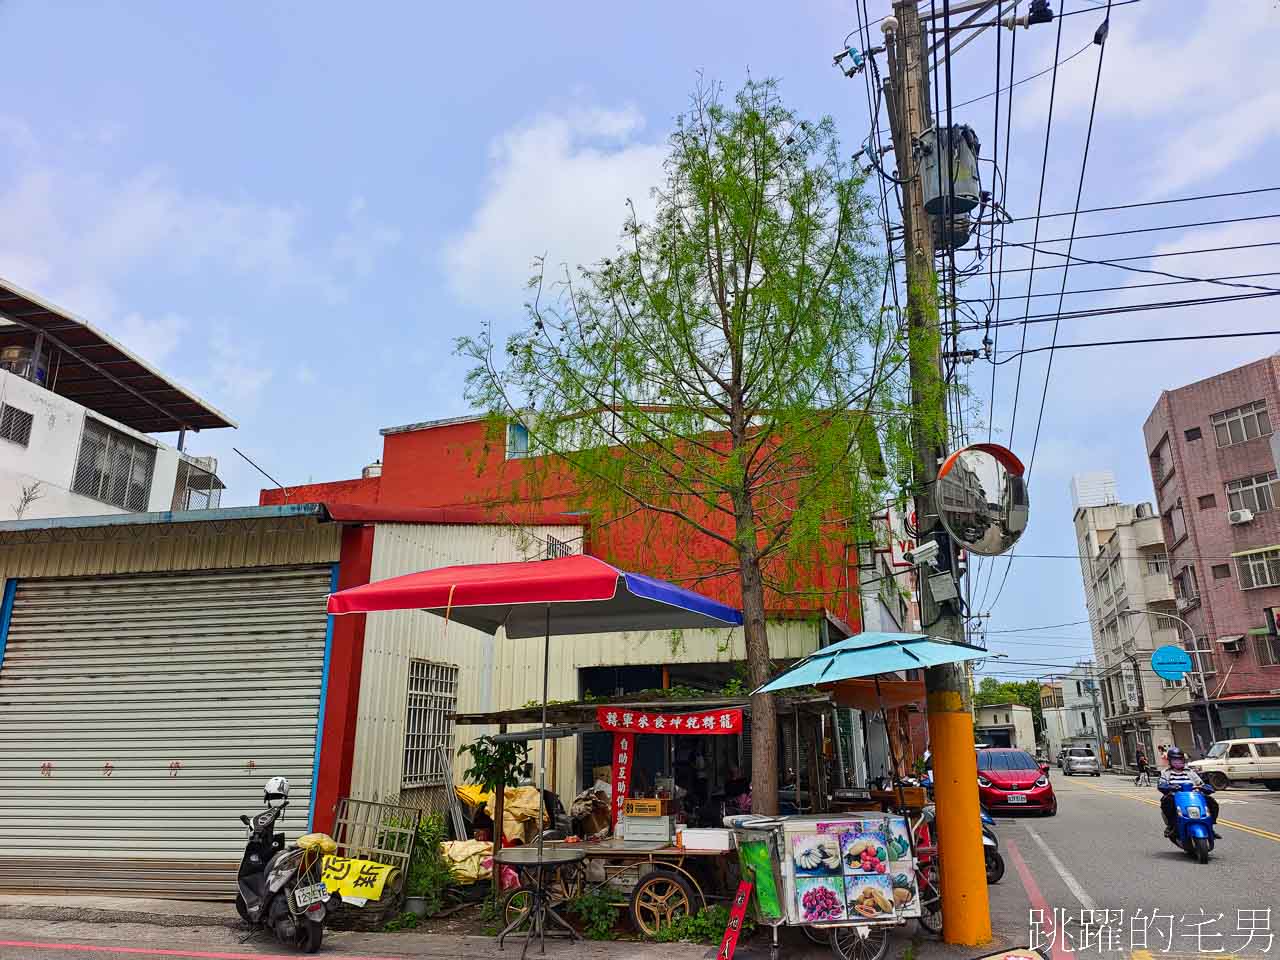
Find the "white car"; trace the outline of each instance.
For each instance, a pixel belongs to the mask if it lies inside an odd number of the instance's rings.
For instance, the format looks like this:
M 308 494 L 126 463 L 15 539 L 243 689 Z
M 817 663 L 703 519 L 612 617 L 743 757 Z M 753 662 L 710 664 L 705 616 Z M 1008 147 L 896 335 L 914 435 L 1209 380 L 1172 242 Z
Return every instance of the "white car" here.
M 1213 744 L 1204 759 L 1191 762 L 1188 766 L 1217 789 L 1224 789 L 1233 783 L 1246 782 L 1260 782 L 1270 790 L 1280 791 L 1280 738 L 1253 738 L 1219 741 Z
M 1092 749 L 1085 747 L 1070 747 L 1065 749 L 1062 759 L 1062 768 L 1065 775 L 1085 774 L 1095 776 L 1101 776 L 1100 768 L 1097 758 Z

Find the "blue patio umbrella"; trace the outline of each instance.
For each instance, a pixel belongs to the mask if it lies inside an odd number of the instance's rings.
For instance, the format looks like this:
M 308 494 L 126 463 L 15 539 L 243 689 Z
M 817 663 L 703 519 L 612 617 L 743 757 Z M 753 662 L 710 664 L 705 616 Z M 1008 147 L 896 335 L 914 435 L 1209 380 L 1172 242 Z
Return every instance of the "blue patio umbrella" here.
M 797 663 L 758 689 L 754 693 L 772 693 L 787 689 L 836 683 L 840 681 L 990 657 L 990 651 L 968 644 L 920 634 L 868 632 L 859 634 L 820 649 Z

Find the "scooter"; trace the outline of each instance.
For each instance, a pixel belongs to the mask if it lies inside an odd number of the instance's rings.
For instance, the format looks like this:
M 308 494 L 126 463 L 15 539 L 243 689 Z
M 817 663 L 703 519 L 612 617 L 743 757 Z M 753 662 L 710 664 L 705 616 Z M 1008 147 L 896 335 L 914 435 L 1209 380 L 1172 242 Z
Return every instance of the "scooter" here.
M 288 806 L 288 783 L 283 777 L 269 779 L 264 792 L 265 811 L 252 817 L 242 815 L 240 819 L 247 829 L 247 843 L 237 874 L 236 909 L 241 918 L 254 930 L 269 930 L 278 942 L 313 953 L 319 950 L 323 938 L 324 922 L 332 898 L 321 878 L 324 856 L 337 850 L 334 841 L 325 834 L 309 834 L 299 838 L 295 845 L 286 847 L 284 834 L 274 829 Z
M 1173 823 L 1173 832 L 1169 839 L 1203 865 L 1208 862 L 1209 853 L 1214 847 L 1213 825 L 1207 805 L 1200 796 L 1214 793 L 1214 788 L 1206 782 L 1197 787 L 1190 784 L 1168 785 L 1161 783 L 1159 788 L 1161 793 L 1173 793 L 1175 815 Z
M 1002 878 L 1005 872 L 1005 863 L 998 849 L 998 839 L 992 828 L 995 822 L 993 818 L 985 808 L 980 808 L 981 824 L 983 839 L 984 855 L 987 881 L 989 885 L 998 883 Z

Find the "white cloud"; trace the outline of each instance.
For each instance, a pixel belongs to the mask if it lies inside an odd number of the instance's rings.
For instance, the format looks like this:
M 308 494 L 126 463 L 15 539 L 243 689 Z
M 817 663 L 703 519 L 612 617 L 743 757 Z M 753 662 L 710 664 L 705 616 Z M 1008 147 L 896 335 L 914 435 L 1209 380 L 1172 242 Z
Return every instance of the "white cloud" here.
M 224 325 L 215 330 L 209 342 L 208 374 L 201 379 L 202 392 L 208 396 L 215 396 L 243 415 L 256 407 L 264 389 L 274 376 L 274 370 L 255 359 L 265 355 L 261 343 L 240 334 L 234 334 Z
M 188 322 L 182 317 L 171 312 L 150 320 L 135 312 L 125 315 L 117 326 L 119 338 L 133 352 L 153 363 L 159 363 L 170 356 L 178 344 L 182 333 L 188 328 Z
M 1133 184 L 1146 196 L 1160 196 L 1192 185 L 1255 155 L 1261 146 L 1280 134 L 1276 89 L 1280 87 L 1280 59 L 1274 55 L 1274 38 L 1280 23 L 1280 9 L 1274 3 L 1251 3 L 1228 6 L 1221 3 L 1177 4 L 1179 15 L 1170 17 L 1170 5 L 1140 4 L 1113 11 L 1099 88 L 1098 125 L 1094 137 L 1135 138 L 1144 145 L 1134 156 Z M 1086 120 L 1093 94 L 1099 48 L 1093 47 L 1059 71 L 1054 102 L 1055 143 L 1069 144 L 1064 126 Z M 1027 87 L 1015 105 L 1015 118 L 1024 129 L 1043 130 L 1051 87 L 1048 76 Z M 1081 16 L 1064 29 L 1060 56 L 1067 56 L 1089 40 L 1103 13 Z M 1052 65 L 1053 44 L 1046 44 L 1031 73 Z
M 643 119 L 635 109 L 588 108 L 544 115 L 499 137 L 490 148 L 487 190 L 467 227 L 446 246 L 444 260 L 452 290 L 461 300 L 479 304 L 510 303 L 521 295 L 535 257 L 547 255 L 549 265 L 591 263 L 614 250 L 626 212 L 625 201 L 633 199 L 642 217 L 653 208 L 649 190 L 660 182 L 665 145 L 642 136 Z
M 346 268 L 360 278 L 369 277 L 381 257 L 400 243 L 401 235 L 399 230 L 371 219 L 366 212 L 366 203 L 363 197 L 357 196 L 351 199 L 348 206 L 348 227 L 333 240 L 332 257 L 336 264 Z

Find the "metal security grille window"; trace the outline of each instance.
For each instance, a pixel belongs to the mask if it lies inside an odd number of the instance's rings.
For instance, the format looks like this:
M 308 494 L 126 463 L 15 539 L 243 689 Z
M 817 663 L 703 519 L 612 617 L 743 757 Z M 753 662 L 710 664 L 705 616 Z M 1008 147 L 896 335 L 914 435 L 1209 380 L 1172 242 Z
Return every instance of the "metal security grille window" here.
M 1207 636 L 1196 636 L 1187 640 L 1184 646 L 1195 662 L 1196 666 L 1196 673 L 1203 673 L 1206 677 L 1216 674 L 1217 670 L 1210 640 Z
M 1235 510 L 1247 509 L 1255 513 L 1270 511 L 1275 507 L 1273 484 L 1277 478 L 1276 472 L 1263 474 L 1231 481 L 1226 484 L 1226 488 L 1230 509 Z
M 223 484 L 214 473 L 184 458 L 179 458 L 172 507 L 174 511 L 213 509 L 219 506 Z
M 1216 434 L 1217 446 L 1223 447 L 1268 435 L 1272 432 L 1265 399 L 1248 404 L 1212 415 L 1211 420 Z
M 1249 554 L 1237 558 L 1238 579 L 1242 590 L 1271 586 L 1280 585 L 1280 548 L 1275 548 Z
M 1280 637 L 1268 635 L 1256 637 L 1256 648 L 1259 664 L 1263 666 L 1280 666 Z
M 446 763 L 451 762 L 452 742 L 457 695 L 458 667 L 419 659 L 411 659 L 409 663 L 407 709 L 405 729 L 403 787 L 437 786 L 446 783 Z
M 1147 559 L 1147 571 L 1149 575 L 1152 574 L 1167 573 L 1169 568 L 1169 559 L 1167 554 L 1164 553 L 1150 554 Z
M 570 544 L 560 540 L 553 536 L 548 535 L 546 541 L 546 559 L 554 559 L 569 556 L 573 554 L 573 550 Z
M 142 511 L 147 508 L 155 463 L 155 448 L 150 445 L 86 417 L 72 485 L 73 491 L 132 511 Z
M 4 439 L 25 447 L 29 443 L 33 420 L 33 414 L 8 404 L 3 404 L 0 408 L 0 438 Z

